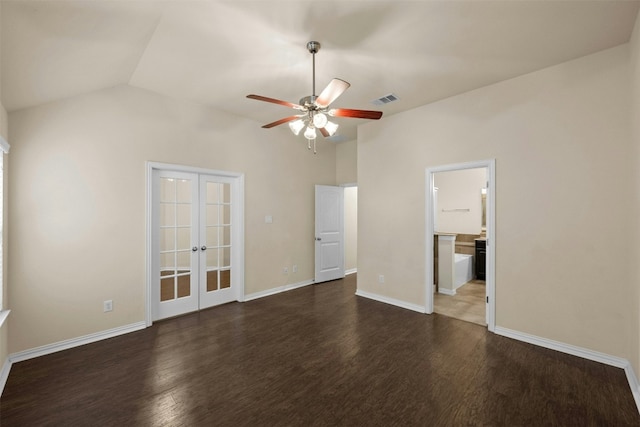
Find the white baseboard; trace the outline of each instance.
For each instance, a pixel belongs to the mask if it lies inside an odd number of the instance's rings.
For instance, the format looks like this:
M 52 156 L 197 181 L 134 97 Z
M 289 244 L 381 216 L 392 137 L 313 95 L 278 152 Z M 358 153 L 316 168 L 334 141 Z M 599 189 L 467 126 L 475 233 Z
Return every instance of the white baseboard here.
M 349 269 L 345 271 L 345 276 L 348 275 L 349 275 L 357 273 L 357 268 L 352 268 L 354 269 Z
M 629 361 L 625 359 L 588 349 L 544 338 L 501 327 L 496 326 L 494 332 L 499 335 L 557 351 L 623 369 L 627 378 L 630 387 L 638 410 L 640 413 L 640 383 L 637 378 Z
M 444 288 L 439 288 L 438 291 L 438 293 L 450 296 L 454 296 L 457 294 L 456 290 L 452 290 Z
M 0 396 L 1 396 L 4 390 L 4 388 L 8 379 L 12 364 L 12 362 L 7 358 L 4 363 L 1 371 L 0 372 Z
M 277 294 L 283 292 L 288 291 L 313 284 L 315 282 L 312 280 L 306 280 L 298 283 L 290 284 L 268 289 L 267 290 L 249 294 L 245 295 L 243 302 L 245 302 Z
M 624 368 L 627 379 L 631 388 L 634 399 L 639 412 L 640 412 L 640 383 L 630 363 L 627 361 L 627 366 Z
M 355 294 L 362 297 L 374 300 L 380 302 L 396 306 L 421 313 L 425 313 L 427 309 L 423 306 L 412 304 L 407 302 L 384 296 L 364 291 L 358 289 Z
M 135 323 L 83 336 L 62 341 L 11 354 L 8 359 L 10 363 L 14 363 L 22 361 L 64 350 L 110 338 L 139 330 L 145 329 L 147 326 L 145 321 Z

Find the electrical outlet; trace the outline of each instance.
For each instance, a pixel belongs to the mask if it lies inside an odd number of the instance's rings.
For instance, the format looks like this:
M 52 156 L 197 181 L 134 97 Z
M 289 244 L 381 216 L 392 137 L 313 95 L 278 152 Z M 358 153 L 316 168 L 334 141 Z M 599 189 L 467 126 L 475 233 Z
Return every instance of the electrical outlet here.
M 298 269 L 298 266 L 297 265 L 293 265 L 292 270 L 293 273 L 297 273 Z
M 103 303 L 103 311 L 105 312 L 109 312 L 113 310 L 113 301 L 111 300 L 105 300 Z
M 283 270 L 283 274 L 287 275 L 288 273 L 289 275 L 289 271 L 288 267 L 284 267 Z
M 380 284 L 384 284 L 385 282 L 385 276 L 381 274 L 380 274 L 378 278 L 378 280 Z

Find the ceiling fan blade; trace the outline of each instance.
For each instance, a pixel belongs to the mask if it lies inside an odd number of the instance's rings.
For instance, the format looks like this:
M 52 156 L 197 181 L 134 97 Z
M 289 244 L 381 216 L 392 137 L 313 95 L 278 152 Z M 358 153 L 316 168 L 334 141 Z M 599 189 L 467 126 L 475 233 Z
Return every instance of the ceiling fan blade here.
M 338 108 L 340 109 L 333 109 L 329 111 L 330 116 L 339 117 L 359 118 L 377 120 L 381 118 L 383 114 L 381 111 L 364 110 L 350 109 Z
M 340 79 L 334 78 L 327 86 L 318 97 L 315 102 L 318 107 L 323 108 L 327 107 L 345 91 L 350 87 L 350 83 Z
M 304 108 L 303 106 L 289 102 L 263 96 L 251 94 L 246 96 L 248 97 L 247 98 L 253 99 L 261 101 L 268 102 L 296 109 L 303 110 Z
M 290 116 L 279 120 L 262 126 L 262 128 L 271 128 L 288 122 L 293 121 L 300 118 L 300 116 Z
M 330 137 L 331 136 L 327 130 L 323 127 L 324 128 L 319 128 L 320 133 L 326 138 L 326 137 Z

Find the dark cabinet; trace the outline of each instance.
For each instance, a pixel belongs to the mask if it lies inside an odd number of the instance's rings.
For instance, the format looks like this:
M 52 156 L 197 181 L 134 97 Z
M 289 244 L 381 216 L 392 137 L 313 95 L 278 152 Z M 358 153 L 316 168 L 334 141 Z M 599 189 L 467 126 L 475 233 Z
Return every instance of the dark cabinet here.
M 475 239 L 475 262 L 476 280 L 485 280 L 486 270 L 486 239 Z

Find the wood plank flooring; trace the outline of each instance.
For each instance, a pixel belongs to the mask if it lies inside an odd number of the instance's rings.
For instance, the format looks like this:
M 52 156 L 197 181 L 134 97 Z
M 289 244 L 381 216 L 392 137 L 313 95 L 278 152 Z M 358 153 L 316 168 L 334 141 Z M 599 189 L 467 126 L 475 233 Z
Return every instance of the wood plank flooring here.
M 151 328 L 73 349 L 14 364 L 0 402 L 0 424 L 4 426 L 412 426 L 496 425 L 500 426 L 639 426 L 640 418 L 623 370 L 490 334 L 484 327 L 436 314 L 428 316 L 355 296 L 355 275 L 347 279 L 310 286 L 242 304 L 234 303 L 154 324 Z

